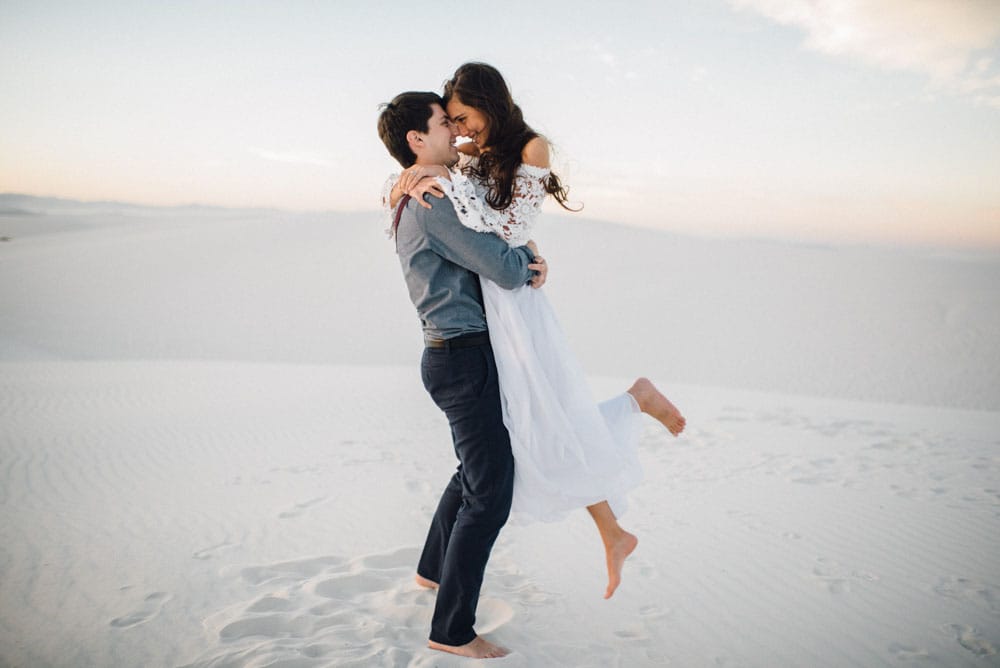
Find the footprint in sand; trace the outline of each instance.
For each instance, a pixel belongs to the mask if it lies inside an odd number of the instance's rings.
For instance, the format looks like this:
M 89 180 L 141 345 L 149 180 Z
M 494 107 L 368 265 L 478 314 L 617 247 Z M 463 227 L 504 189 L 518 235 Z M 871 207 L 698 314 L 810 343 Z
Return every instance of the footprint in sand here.
M 984 607 L 994 614 L 1000 614 L 1000 588 L 968 578 L 949 576 L 941 578 L 933 588 L 935 594 L 948 598 L 959 600 L 970 600 Z
M 299 582 L 322 573 L 337 570 L 347 562 L 344 558 L 333 556 L 313 558 L 282 562 L 270 565 L 244 568 L 240 573 L 243 580 L 252 585 L 260 585 L 278 582 Z
M 222 640 L 229 641 L 248 638 L 261 637 L 303 637 L 307 635 L 310 629 L 309 620 L 304 618 L 296 618 L 281 614 L 273 614 L 238 620 L 220 629 L 219 635 Z
M 396 569 L 403 568 L 410 569 L 414 568 L 419 558 L 421 550 L 415 547 L 405 547 L 392 552 L 380 554 L 370 555 L 362 557 L 360 561 L 363 567 L 369 569 Z
M 793 483 L 818 486 L 819 485 L 839 483 L 845 482 L 837 473 L 838 468 L 830 466 L 838 461 L 832 458 L 821 458 L 809 461 L 807 466 L 801 465 L 795 466 L 790 470 L 794 477 L 789 479 Z
M 997 654 L 997 650 L 989 641 L 982 637 L 981 633 L 976 628 L 958 624 L 950 624 L 942 627 L 943 630 L 953 636 L 959 644 L 962 647 L 976 656 L 981 657 L 993 656 Z
M 637 573 L 640 577 L 650 579 L 656 579 L 660 577 L 660 573 L 657 567 L 651 562 L 640 557 L 638 558 L 633 557 L 634 564 L 631 568 L 637 571 Z
M 141 624 L 156 616 L 161 610 L 164 603 L 170 598 L 168 594 L 163 592 L 153 592 L 145 597 L 141 605 L 134 611 L 126 615 L 111 620 L 110 625 L 115 628 L 130 628 Z
M 291 609 L 292 603 L 286 598 L 271 596 L 264 596 L 247 608 L 247 612 L 283 612 Z
M 301 502 L 297 503 L 290 509 L 279 513 L 278 517 L 281 519 L 289 519 L 298 517 L 304 514 L 305 511 L 314 506 L 325 501 L 328 497 L 317 497 Z
M 722 408 L 723 414 L 717 417 L 714 421 L 721 422 L 747 422 L 753 418 L 748 412 L 743 409 L 731 406 L 726 406 Z
M 646 625 L 637 623 L 629 625 L 614 631 L 615 636 L 629 642 L 638 642 L 649 641 L 650 637 Z
M 433 490 L 431 484 L 425 480 L 419 479 L 411 479 L 406 481 L 405 485 L 408 492 L 422 496 L 430 494 Z
M 497 586 L 503 591 L 504 599 L 515 600 L 521 605 L 533 607 L 546 605 L 553 600 L 554 595 L 546 591 L 520 574 L 496 574 L 491 579 L 491 586 Z
M 210 559 L 217 553 L 225 549 L 234 546 L 228 542 L 223 542 L 216 545 L 205 548 L 192 554 L 192 558 L 199 560 L 205 560 Z
M 390 576 L 382 576 L 373 572 L 367 571 L 360 573 L 350 573 L 341 575 L 313 584 L 311 588 L 316 594 L 325 598 L 336 599 L 346 601 L 354 601 L 368 594 L 384 592 L 395 584 L 395 579 Z
M 928 651 L 924 649 L 900 643 L 893 643 L 888 647 L 888 651 L 898 660 L 903 661 L 923 660 L 931 657 Z
M 434 607 L 434 592 L 420 588 L 412 581 L 420 550 L 415 547 L 404 547 L 390 551 L 346 559 L 335 555 L 246 567 L 239 572 L 240 585 L 254 594 L 245 604 L 226 607 L 203 621 L 206 627 L 215 630 L 218 641 L 190 666 L 251 665 L 313 665 L 321 659 L 320 665 L 412 665 L 422 655 Z M 486 633 L 506 625 L 514 616 L 514 608 L 506 602 L 484 594 L 477 611 L 477 630 Z
M 647 621 L 652 622 L 670 618 L 673 614 L 673 612 L 670 608 L 665 609 L 656 604 L 643 606 L 639 609 L 639 613 L 642 618 Z
M 239 571 L 234 588 L 242 587 L 250 592 L 245 604 L 228 606 L 203 621 L 216 635 L 216 641 L 188 668 L 230 665 L 304 665 L 399 666 L 440 665 L 440 657 L 424 649 L 434 607 L 435 592 L 418 587 L 412 579 L 420 551 L 418 547 L 409 546 L 348 559 L 334 555 L 246 567 Z M 488 634 L 502 632 L 523 606 L 547 604 L 555 598 L 520 573 L 515 563 L 497 559 L 477 609 L 477 632 Z M 637 625 L 620 627 L 618 637 L 647 642 L 652 628 L 670 613 L 650 605 Z
M 879 581 L 878 576 L 868 572 L 850 569 L 835 561 L 824 558 L 818 558 L 812 574 L 833 594 L 842 594 L 850 591 L 853 584 L 860 583 L 870 583 Z

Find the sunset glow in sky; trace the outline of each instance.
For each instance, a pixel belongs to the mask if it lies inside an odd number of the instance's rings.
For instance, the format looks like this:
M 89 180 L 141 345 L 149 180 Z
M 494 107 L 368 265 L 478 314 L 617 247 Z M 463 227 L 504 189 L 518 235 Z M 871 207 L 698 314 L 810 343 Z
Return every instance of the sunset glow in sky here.
M 696 234 L 779 237 L 827 241 L 897 241 L 1000 248 L 1000 3 L 990 0 L 633 2 L 618 7 L 606 2 L 403 3 L 349 2 L 59 2 L 6 0 L 0 11 L 0 192 L 159 204 L 205 204 L 334 210 L 374 209 L 384 177 L 395 168 L 375 134 L 378 105 L 402 90 L 438 90 L 458 65 L 469 60 L 489 61 L 504 73 L 529 122 L 557 148 L 555 164 L 588 217 Z

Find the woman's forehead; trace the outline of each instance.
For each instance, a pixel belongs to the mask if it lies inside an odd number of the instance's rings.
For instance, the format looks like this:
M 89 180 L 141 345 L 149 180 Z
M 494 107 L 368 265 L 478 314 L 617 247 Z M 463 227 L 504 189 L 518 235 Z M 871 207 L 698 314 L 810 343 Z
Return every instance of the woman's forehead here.
M 450 99 L 447 104 L 447 110 L 450 116 L 454 116 L 459 113 L 471 109 L 465 105 L 455 96 Z

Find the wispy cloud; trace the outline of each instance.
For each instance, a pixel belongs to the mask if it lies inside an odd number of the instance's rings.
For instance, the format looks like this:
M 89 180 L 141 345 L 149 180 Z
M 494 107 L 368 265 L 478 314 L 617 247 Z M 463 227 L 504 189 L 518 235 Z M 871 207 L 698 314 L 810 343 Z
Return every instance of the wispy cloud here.
M 997 44 L 1000 39 L 1000 2 L 987 0 L 730 0 L 737 8 L 753 10 L 780 24 L 797 27 L 806 33 L 806 48 L 834 56 L 850 57 L 887 70 L 916 72 L 926 75 L 934 89 L 973 96 L 978 102 L 1000 108 L 1000 72 L 997 61 Z
M 277 152 L 259 148 L 252 147 L 248 150 L 253 154 L 263 159 L 278 162 L 293 164 L 316 166 L 329 167 L 334 165 L 333 161 L 317 154 L 305 152 Z
M 606 39 L 598 42 L 590 42 L 578 49 L 584 58 L 594 63 L 594 71 L 603 72 L 605 82 L 613 84 L 622 80 L 636 81 L 642 78 L 641 70 L 645 57 L 632 48 L 613 50 Z

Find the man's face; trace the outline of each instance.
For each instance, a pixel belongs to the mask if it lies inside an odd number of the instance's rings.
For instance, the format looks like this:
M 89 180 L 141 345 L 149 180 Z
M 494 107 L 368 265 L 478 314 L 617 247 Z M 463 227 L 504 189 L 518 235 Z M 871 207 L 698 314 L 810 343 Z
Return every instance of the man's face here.
M 455 143 L 457 132 L 454 125 L 441 106 L 437 104 L 431 104 L 433 112 L 428 122 L 428 133 L 418 133 L 420 141 L 415 152 L 418 164 L 441 164 L 450 166 L 456 163 L 458 159 L 458 153 Z

